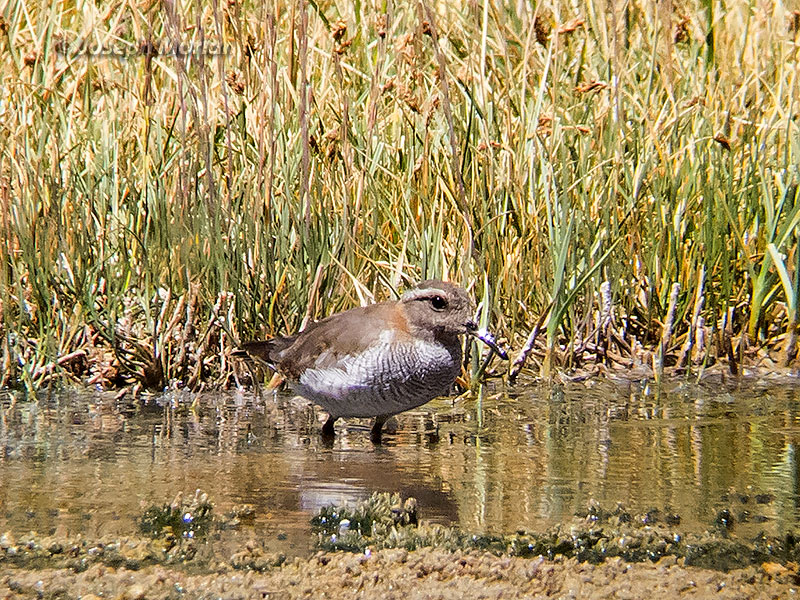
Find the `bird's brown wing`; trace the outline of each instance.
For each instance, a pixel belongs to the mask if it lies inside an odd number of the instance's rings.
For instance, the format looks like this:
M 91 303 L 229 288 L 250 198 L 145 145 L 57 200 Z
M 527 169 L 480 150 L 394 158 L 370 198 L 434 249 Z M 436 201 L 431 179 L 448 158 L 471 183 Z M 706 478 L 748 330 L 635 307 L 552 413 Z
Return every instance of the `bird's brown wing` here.
M 304 331 L 294 337 L 292 343 L 281 351 L 271 354 L 278 359 L 275 363 L 279 372 L 293 379 L 298 379 L 307 368 L 333 368 L 345 357 L 356 354 L 373 344 L 385 329 L 391 327 L 399 334 L 408 333 L 408 325 L 396 302 L 386 302 L 352 309 L 332 316 L 312 324 Z

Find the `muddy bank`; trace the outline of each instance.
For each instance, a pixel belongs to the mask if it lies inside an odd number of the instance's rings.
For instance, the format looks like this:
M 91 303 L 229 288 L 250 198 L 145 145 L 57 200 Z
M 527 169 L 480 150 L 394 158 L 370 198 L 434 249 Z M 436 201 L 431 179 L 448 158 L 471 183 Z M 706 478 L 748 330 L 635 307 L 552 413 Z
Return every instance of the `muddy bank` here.
M 127 569 L 96 565 L 81 573 L 63 569 L 25 570 L 10 568 L 0 569 L 0 597 L 9 599 L 40 598 L 117 598 L 125 600 L 191 598 L 334 598 L 441 598 L 446 599 L 520 597 L 643 598 L 790 598 L 796 594 L 797 571 L 775 564 L 767 564 L 726 573 L 683 565 L 673 557 L 666 557 L 655 563 L 628 563 L 618 558 L 596 565 L 560 558 L 554 560 L 498 556 L 484 552 L 449 552 L 439 549 L 427 548 L 411 552 L 400 549 L 381 550 L 371 554 L 321 553 L 310 559 L 298 559 L 263 573 L 222 569 L 216 573 L 195 574 L 159 566 L 133 571 Z

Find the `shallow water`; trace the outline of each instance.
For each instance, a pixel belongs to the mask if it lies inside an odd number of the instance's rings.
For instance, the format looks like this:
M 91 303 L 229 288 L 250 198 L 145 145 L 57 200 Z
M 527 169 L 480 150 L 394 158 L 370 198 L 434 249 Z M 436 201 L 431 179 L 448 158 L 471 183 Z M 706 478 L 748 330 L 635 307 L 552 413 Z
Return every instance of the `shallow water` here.
M 0 421 L 0 532 L 97 537 L 135 534 L 137 520 L 147 506 L 170 502 L 180 492 L 190 496 L 198 487 L 209 495 L 219 515 L 243 504 L 253 508 L 253 517 L 223 537 L 256 537 L 271 549 L 302 555 L 312 548 L 308 519 L 322 505 L 360 500 L 375 491 L 395 491 L 418 498 L 421 518 L 478 532 L 508 533 L 520 529 L 541 530 L 565 520 L 594 503 L 611 510 L 619 503 L 637 514 L 655 508 L 681 516 L 679 529 L 698 532 L 711 527 L 718 512 L 727 507 L 735 517 L 734 533 L 748 537 L 762 531 L 777 535 L 800 528 L 800 494 L 795 448 L 800 436 L 800 386 L 765 384 L 668 385 L 659 390 L 645 384 L 596 382 L 585 385 L 485 387 L 481 395 L 442 399 L 400 416 L 380 447 L 370 443 L 368 421 L 340 422 L 334 443 L 326 444 L 318 434 L 324 414 L 289 394 L 171 392 L 133 405 L 107 394 L 72 391 L 32 400 L 4 396 Z

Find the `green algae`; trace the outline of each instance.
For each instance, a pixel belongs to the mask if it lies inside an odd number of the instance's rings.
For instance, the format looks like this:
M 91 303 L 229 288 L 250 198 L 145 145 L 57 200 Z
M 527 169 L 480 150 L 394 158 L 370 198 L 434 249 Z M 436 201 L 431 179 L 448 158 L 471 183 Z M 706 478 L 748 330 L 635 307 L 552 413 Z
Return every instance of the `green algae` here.
M 202 538 L 208 533 L 213 521 L 213 506 L 208 500 L 208 495 L 197 489 L 193 498 L 186 503 L 181 493 L 171 503 L 158 506 L 152 506 L 145 510 L 138 522 L 140 531 L 153 538 L 176 536 L 183 539 Z
M 554 558 L 562 556 L 596 564 L 616 556 L 630 562 L 657 561 L 669 555 L 682 560 L 683 564 L 725 571 L 768 562 L 797 562 L 800 558 L 800 546 L 792 533 L 780 538 L 762 533 L 750 540 L 736 538 L 716 524 L 703 533 L 684 535 L 676 529 L 680 516 L 670 512 L 651 509 L 641 515 L 634 515 L 619 507 L 611 512 L 592 506 L 586 513 L 577 515 L 571 522 L 559 525 L 544 532 L 520 531 L 507 535 L 470 533 L 459 528 L 418 522 L 415 499 L 401 500 L 398 494 L 376 494 L 354 506 L 328 506 L 312 519 L 312 526 L 317 536 L 317 548 L 324 551 L 368 552 L 390 548 L 406 549 L 435 548 L 451 551 L 483 551 L 499 555 Z M 414 507 L 414 522 L 400 518 L 406 505 Z

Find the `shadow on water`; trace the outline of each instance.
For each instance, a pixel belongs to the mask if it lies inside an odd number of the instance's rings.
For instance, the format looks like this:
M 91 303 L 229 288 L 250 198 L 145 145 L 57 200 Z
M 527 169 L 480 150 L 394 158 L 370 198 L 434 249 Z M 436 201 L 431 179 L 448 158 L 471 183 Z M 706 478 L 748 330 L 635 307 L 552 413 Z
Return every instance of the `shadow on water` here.
M 709 529 L 720 510 L 729 509 L 734 516 L 738 533 L 778 535 L 797 528 L 799 518 L 796 443 L 800 438 L 800 387 L 745 383 L 733 386 L 669 385 L 658 391 L 639 383 L 596 382 L 563 387 L 520 386 L 487 392 L 479 407 L 474 398 L 441 399 L 398 418 L 396 428 L 378 448 L 370 442 L 368 422 L 351 421 L 338 428 L 336 441 L 326 446 L 318 432 L 323 415 L 301 399 L 273 394 L 172 392 L 133 406 L 101 393 L 71 391 L 32 401 L 3 396 L 0 423 L 0 532 L 98 536 L 131 534 L 143 510 L 199 488 L 207 493 L 220 514 L 245 506 L 252 516 L 237 533 L 274 541 L 273 548 L 291 554 L 306 554 L 311 548 L 309 518 L 323 506 L 358 501 L 379 490 L 417 497 L 422 518 L 479 532 L 506 533 L 520 529 L 543 530 L 596 503 L 611 510 L 619 503 L 632 512 L 644 513 L 654 508 L 679 514 L 684 531 Z

